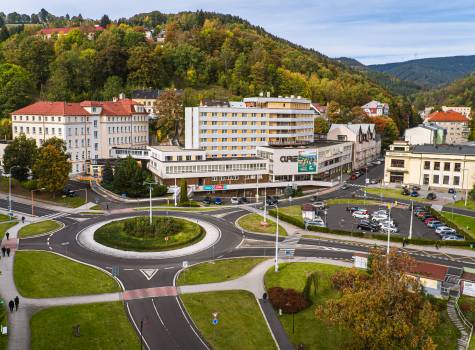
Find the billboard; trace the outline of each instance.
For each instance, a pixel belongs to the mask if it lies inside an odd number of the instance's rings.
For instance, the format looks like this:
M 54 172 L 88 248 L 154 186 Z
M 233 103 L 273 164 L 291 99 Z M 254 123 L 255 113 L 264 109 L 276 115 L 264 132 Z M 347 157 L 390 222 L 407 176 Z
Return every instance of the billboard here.
M 298 161 L 298 171 L 299 173 L 304 172 L 316 172 L 317 170 L 317 154 L 316 150 L 307 150 L 299 152 L 297 163 Z

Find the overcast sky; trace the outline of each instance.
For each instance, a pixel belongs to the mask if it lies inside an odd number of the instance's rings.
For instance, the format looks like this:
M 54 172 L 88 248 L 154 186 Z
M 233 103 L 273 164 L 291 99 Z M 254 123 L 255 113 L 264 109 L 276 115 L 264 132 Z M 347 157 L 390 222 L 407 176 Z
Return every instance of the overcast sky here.
M 157 10 L 167 13 L 200 9 L 237 15 L 265 28 L 269 32 L 304 46 L 313 48 L 331 57 L 347 56 L 355 58 L 367 64 L 393 62 L 418 58 L 475 54 L 475 11 L 474 0 L 221 0 L 217 1 L 205 0 L 52 0 L 1 0 L 2 4 L 0 10 L 5 12 L 36 13 L 43 7 L 53 14 L 60 15 L 81 13 L 84 17 L 97 18 L 106 13 L 112 18 L 129 17 L 137 13 Z

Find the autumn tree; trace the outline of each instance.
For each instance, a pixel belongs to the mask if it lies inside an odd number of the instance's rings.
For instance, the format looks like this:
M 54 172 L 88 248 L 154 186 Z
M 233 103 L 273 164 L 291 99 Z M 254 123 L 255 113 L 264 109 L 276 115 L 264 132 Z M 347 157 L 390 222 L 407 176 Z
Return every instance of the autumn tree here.
M 163 130 L 170 140 L 174 143 L 179 143 L 182 137 L 184 126 L 183 99 L 182 94 L 174 90 L 166 90 L 162 91 L 157 101 L 157 109 L 160 115 L 158 119 L 157 129 Z
M 37 147 L 34 139 L 28 138 L 23 134 L 21 134 L 17 137 L 5 148 L 3 159 L 3 167 L 6 173 L 7 172 L 11 171 L 13 177 L 21 181 L 27 179 L 29 173 L 33 166 L 37 152 Z
M 44 188 L 49 192 L 54 194 L 62 189 L 67 185 L 72 166 L 68 160 L 68 156 L 52 143 L 45 145 L 39 149 L 37 158 L 33 166 L 33 171 L 38 181 L 38 187 Z
M 329 132 L 330 126 L 329 122 L 323 118 L 319 117 L 317 117 L 314 119 L 314 123 L 315 133 L 320 134 L 325 134 Z
M 436 347 L 430 335 L 438 323 L 438 314 L 423 292 L 423 288 L 418 280 L 407 275 L 408 272 L 414 271 L 414 260 L 407 255 L 392 251 L 388 257 L 376 250 L 372 252 L 371 267 L 372 273 L 368 279 L 354 279 L 341 290 L 341 298 L 328 300 L 324 305 L 319 306 L 316 310 L 316 317 L 330 323 L 344 327 L 352 332 L 354 349 L 376 350 L 405 349 L 417 349 L 432 350 Z

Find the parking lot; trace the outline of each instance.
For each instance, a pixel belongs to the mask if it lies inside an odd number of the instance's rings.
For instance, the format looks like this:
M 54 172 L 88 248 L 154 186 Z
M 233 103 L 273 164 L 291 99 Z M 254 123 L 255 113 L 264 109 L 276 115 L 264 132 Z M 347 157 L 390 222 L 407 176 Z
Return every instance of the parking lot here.
M 357 225 L 360 220 L 353 217 L 350 212 L 346 210 L 347 206 L 348 205 L 340 204 L 330 206 L 327 210 L 327 226 L 331 229 L 335 229 L 349 231 L 357 231 Z M 410 210 L 397 208 L 391 208 L 391 219 L 394 220 L 400 231 L 396 234 L 407 237 L 409 233 L 410 221 L 411 214 Z M 413 238 L 420 238 L 437 240 L 441 238 L 435 233 L 435 231 L 425 226 L 422 221 L 415 217 L 413 219 Z M 363 207 L 368 210 L 370 214 L 375 211 L 381 209 L 386 209 L 385 207 L 373 205 L 367 205 Z M 324 213 L 320 212 L 320 216 L 325 219 Z

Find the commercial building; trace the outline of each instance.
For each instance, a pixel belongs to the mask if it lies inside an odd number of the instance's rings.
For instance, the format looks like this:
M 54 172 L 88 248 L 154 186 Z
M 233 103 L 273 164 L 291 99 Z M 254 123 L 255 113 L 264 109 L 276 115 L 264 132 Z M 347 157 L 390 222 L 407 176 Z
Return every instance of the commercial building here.
M 408 143 L 404 141 L 396 141 L 386 153 L 385 163 L 384 178 L 384 183 L 401 183 L 409 185 L 418 185 L 427 188 L 440 188 L 445 189 L 452 188 L 462 190 L 468 190 L 472 189 L 475 182 L 475 146 L 463 145 L 416 145 L 412 146 Z
M 256 155 L 257 146 L 278 145 L 282 146 L 289 145 L 303 145 L 313 141 L 315 111 L 310 108 L 311 101 L 300 97 L 282 98 L 260 97 L 245 98 L 242 102 L 216 105 L 185 108 L 185 148 L 206 151 L 206 158 L 230 158 L 251 157 Z
M 54 137 L 64 140 L 72 165 L 72 174 L 81 174 L 87 172 L 88 164 L 93 160 L 112 158 L 112 148 L 118 146 L 126 148 L 144 147 L 148 145 L 149 136 L 148 129 L 148 116 L 143 106 L 130 99 L 116 99 L 112 101 L 101 102 L 93 101 L 86 101 L 79 103 L 53 102 L 37 102 L 12 113 L 12 120 L 13 138 L 23 134 L 35 140 L 38 146 L 42 145 L 45 140 Z
M 388 104 L 373 100 L 362 106 L 361 107 L 364 112 L 370 117 L 374 117 L 387 116 L 389 115 L 389 106 Z
M 449 144 L 456 144 L 466 142 L 468 138 L 470 132 L 469 125 L 469 119 L 457 112 L 451 111 L 445 112 L 433 112 L 426 118 L 425 123 L 429 123 L 447 129 L 446 138 L 446 142 Z
M 360 169 L 379 157 L 381 152 L 381 142 L 380 137 L 376 133 L 374 124 L 332 124 L 327 135 L 327 140 L 344 141 L 349 141 L 353 143 L 353 169 Z
M 432 124 L 421 124 L 421 125 L 411 128 L 406 129 L 404 135 L 404 140 L 411 145 L 432 144 L 442 144 L 446 143 L 446 137 L 447 131 L 445 128 Z

